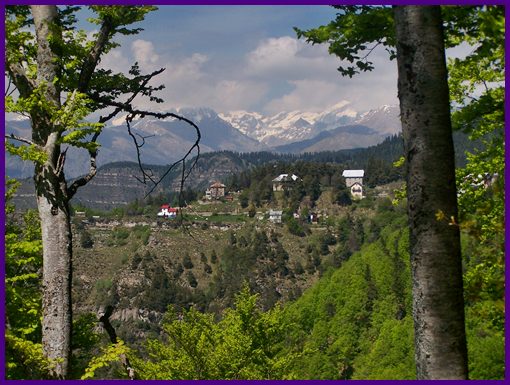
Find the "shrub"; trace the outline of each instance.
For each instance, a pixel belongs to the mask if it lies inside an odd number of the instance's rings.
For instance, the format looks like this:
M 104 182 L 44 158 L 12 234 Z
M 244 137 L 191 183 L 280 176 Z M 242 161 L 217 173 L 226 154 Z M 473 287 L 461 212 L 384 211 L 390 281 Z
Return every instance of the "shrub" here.
M 297 220 L 293 218 L 289 218 L 287 222 L 287 227 L 290 233 L 294 235 L 302 237 L 305 236 L 305 231 L 303 227 Z
M 191 260 L 190 255 L 186 253 L 183 258 L 183 260 L 182 265 L 187 269 L 192 269 L 194 265 L 193 264 Z
M 82 232 L 80 242 L 82 247 L 86 249 L 92 248 L 94 244 L 94 241 L 91 235 L 88 231 L 86 231 L 86 230 Z
M 195 276 L 194 275 L 192 271 L 188 271 L 186 275 L 187 280 L 190 285 L 190 286 L 194 288 L 198 286 L 198 283 Z

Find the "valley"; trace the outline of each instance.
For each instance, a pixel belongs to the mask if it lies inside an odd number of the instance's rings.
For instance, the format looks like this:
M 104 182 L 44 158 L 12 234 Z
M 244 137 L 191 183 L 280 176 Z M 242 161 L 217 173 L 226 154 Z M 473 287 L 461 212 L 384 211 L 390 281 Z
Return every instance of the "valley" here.
M 170 308 L 179 315 L 194 309 L 221 319 L 226 311 L 234 306 L 237 296 L 246 284 L 259 297 L 258 304 L 263 312 L 297 300 L 331 270 L 338 268 L 360 249 L 363 244 L 375 240 L 380 227 L 385 226 L 377 214 L 388 210 L 394 213 L 389 197 L 400 184 L 396 183 L 368 192 L 371 196 L 376 193 L 387 196 L 382 198 L 369 198 L 344 206 L 335 204 L 331 189 L 325 189 L 317 199 L 314 208 L 319 215 L 318 222 L 309 222 L 305 214 L 306 204 L 300 210 L 303 215 L 296 221 L 288 211 L 282 223 L 271 223 L 268 212 L 279 203 L 263 202 L 252 215 L 249 207 L 242 207 L 238 194 L 232 202 L 195 203 L 182 209 L 183 218 L 165 219 L 157 217 L 157 205 L 140 207 L 136 215 L 106 213 L 102 215 L 78 212 L 73 216 L 73 281 L 74 311 L 77 317 L 98 313 L 110 305 L 114 308 L 111 320 L 119 336 L 134 348 L 144 350 L 144 340 L 160 337 L 163 332 L 164 314 Z M 277 202 L 287 199 L 277 193 Z M 403 216 L 403 208 L 398 208 L 399 215 Z
M 203 153 L 180 194 L 180 169 L 171 171 L 152 194 L 145 197 L 148 187 L 138 181 L 139 164 L 120 161 L 101 167 L 97 176 L 71 200 L 73 245 L 73 312 L 77 330 L 90 347 L 73 353 L 77 373 L 110 342 L 98 318 L 106 312 L 117 336 L 124 343 L 139 379 L 246 378 L 373 379 L 415 379 L 411 290 L 406 209 L 401 170 L 395 163 L 402 155 L 401 137 L 392 135 L 376 146 L 341 151 L 294 154 L 263 152 L 241 153 L 227 151 Z M 498 309 L 488 318 L 482 307 L 500 309 L 499 282 L 490 283 L 497 291 L 488 298 L 466 304 L 471 366 L 479 378 L 501 377 L 502 328 Z M 25 180 L 11 197 L 18 217 L 35 203 L 33 185 Z M 344 170 L 363 170 L 361 199 L 356 200 L 348 186 Z M 95 371 L 95 378 L 124 378 L 123 367 L 116 360 Z M 475 260 L 478 250 L 485 250 L 466 232 L 463 244 L 466 261 Z M 458 164 L 465 163 L 464 150 L 474 145 L 459 134 L 455 135 Z M 466 291 L 477 293 L 477 276 L 467 262 Z M 241 374 L 230 373 L 240 355 L 248 362 L 241 366 L 254 370 Z M 172 206 L 178 215 L 168 218 L 157 215 Z M 164 174 L 166 166 L 147 166 L 157 175 Z M 495 352 L 486 370 L 487 346 Z M 487 249 L 499 254 L 497 243 Z M 169 356 L 173 357 L 174 366 L 165 365 Z M 196 338 L 217 342 L 203 345 Z M 199 346 L 191 353 L 185 346 Z M 234 349 L 224 360 L 225 350 Z M 197 360 L 208 363 L 192 366 Z M 210 192 L 214 185 L 222 191 Z

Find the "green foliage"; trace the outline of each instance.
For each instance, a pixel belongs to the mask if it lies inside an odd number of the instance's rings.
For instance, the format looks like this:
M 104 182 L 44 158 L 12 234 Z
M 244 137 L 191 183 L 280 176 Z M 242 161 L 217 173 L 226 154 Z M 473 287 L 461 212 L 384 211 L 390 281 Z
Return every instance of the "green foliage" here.
M 249 203 L 249 199 L 248 190 L 244 190 L 239 196 L 239 202 L 242 208 L 247 208 Z
M 216 251 L 214 250 L 212 250 L 210 258 L 211 262 L 211 263 L 216 264 L 218 259 L 217 256 Z
M 450 97 L 454 107 L 452 122 L 455 129 L 469 133 L 471 140 L 476 140 L 481 145 L 466 154 L 468 164 L 457 171 L 459 218 L 453 217 L 453 213 L 438 213 L 438 220 L 448 220 L 452 226 L 460 226 L 463 233 L 464 282 L 468 319 L 469 368 L 472 378 L 502 378 L 504 370 L 503 359 L 502 326 L 504 293 L 504 151 L 505 9 L 501 6 L 443 6 L 442 11 L 446 47 L 450 48 L 465 43 L 473 49 L 466 57 L 450 59 L 448 64 Z M 338 68 L 343 76 L 352 76 L 359 72 L 373 70 L 373 65 L 367 59 L 371 51 L 379 45 L 385 46 L 392 59 L 395 55 L 393 49 L 395 45 L 393 13 L 389 7 L 352 6 L 336 6 L 339 10 L 335 20 L 327 25 L 305 31 L 296 29 L 297 34 L 313 44 L 328 43 L 330 52 L 352 64 Z M 406 198 L 405 187 L 395 192 L 395 202 L 396 206 Z M 490 353 L 486 350 L 489 342 L 494 344 L 495 349 Z M 369 361 L 365 363 L 375 374 L 379 371 L 371 367 Z M 403 161 L 397 161 L 394 167 L 402 167 Z M 386 377 L 385 372 L 380 372 L 382 377 Z
M 6 142 L 5 145 L 6 152 L 7 152 L 11 155 L 17 156 L 24 160 L 31 161 L 35 163 L 42 164 L 47 160 L 47 154 L 35 145 L 22 145 L 16 146 L 12 143 Z
M 249 207 L 248 205 L 248 214 L 250 218 L 251 218 L 255 217 L 256 213 L 256 209 L 254 204 L 253 203 L 250 203 Z
M 502 379 L 505 375 L 505 347 L 504 324 L 504 316 L 503 301 L 494 302 L 484 301 L 468 308 L 466 314 L 468 349 L 470 379 Z
M 89 313 L 80 315 L 73 320 L 72 337 L 72 349 L 73 353 L 71 359 L 71 369 L 70 378 L 79 378 L 84 372 L 88 364 L 93 358 L 98 346 L 100 342 L 100 335 L 94 330 L 97 325 L 97 318 L 95 314 Z
M 102 368 L 110 366 L 113 362 L 118 362 L 121 360 L 122 356 L 126 356 L 126 354 L 130 353 L 130 350 L 121 339 L 117 343 L 109 345 L 108 347 L 102 349 L 102 354 L 93 358 L 85 370 L 85 373 L 81 377 L 82 380 L 91 379 L 95 377 L 96 371 Z
M 186 273 L 186 278 L 189 284 L 192 288 L 196 288 L 198 285 L 198 283 L 195 276 L 191 270 Z
M 349 6 L 334 6 L 339 10 L 335 20 L 324 26 L 305 31 L 295 28 L 298 38 L 305 37 L 308 42 L 314 44 L 329 43 L 329 53 L 334 55 L 351 64 L 346 66 L 342 65 L 338 69 L 342 75 L 351 77 L 361 72 L 371 71 L 374 67 L 372 62 L 368 60 L 369 53 L 380 45 L 386 49 L 392 59 L 397 56 L 394 49 L 395 43 L 393 13 L 391 7 Z
M 187 253 L 186 253 L 183 258 L 182 263 L 183 267 L 187 269 L 191 269 L 195 266 L 194 265 L 189 254 Z
M 126 228 L 122 227 L 117 227 L 110 233 L 110 238 L 107 243 L 110 246 L 121 246 L 127 244 L 127 239 L 130 235 L 130 231 Z
M 41 318 L 42 314 L 41 285 L 42 253 L 41 230 L 38 214 L 34 211 L 30 210 L 23 214 L 20 222 L 16 218 L 14 207 L 9 201 L 19 183 L 12 180 L 7 180 L 6 203 L 5 209 L 6 215 L 5 250 L 6 275 L 5 279 L 6 289 L 6 313 L 7 327 L 5 332 L 6 346 L 6 379 L 41 379 L 48 378 L 52 363 L 47 361 L 42 355 L 41 334 Z M 71 372 L 75 373 L 82 371 L 82 362 L 90 359 L 91 353 L 99 341 L 97 335 L 92 331 L 97 321 L 94 315 L 79 316 L 73 323 L 73 335 L 72 342 L 73 352 Z
M 41 343 L 36 343 L 14 335 L 10 330 L 6 330 L 5 341 L 6 345 L 5 349 L 6 357 L 6 379 L 37 379 L 46 378 L 49 372 L 50 366 L 49 362 L 45 359 L 42 353 L 42 347 Z
M 295 218 L 291 217 L 286 221 L 286 225 L 288 230 L 291 234 L 301 237 L 302 237 L 306 235 L 305 229 L 302 224 L 299 223 Z
M 414 358 L 414 343 L 413 322 L 411 317 L 407 316 L 402 320 L 398 320 L 390 318 L 383 321 L 379 333 L 375 342 L 370 341 L 370 347 L 363 347 L 368 350 L 368 353 L 358 356 L 355 360 L 354 365 L 356 369 L 352 379 L 384 380 L 403 379 L 415 379 Z
M 137 225 L 133 227 L 132 232 L 135 238 L 140 239 L 143 245 L 147 245 L 151 234 L 151 230 L 150 226 L 142 225 Z
M 59 137 L 60 143 L 68 144 L 73 146 L 90 150 L 96 150 L 99 145 L 95 142 L 91 142 L 87 140 L 88 136 L 93 134 L 100 133 L 104 124 L 85 122 L 84 119 L 93 111 L 90 109 L 91 99 L 85 94 L 75 91 L 68 97 L 67 101 L 63 107 L 58 108 L 44 97 L 47 87 L 46 83 L 41 83 L 28 97 L 24 98 L 20 96 L 15 100 L 10 96 L 6 97 L 6 111 L 15 113 L 26 114 L 41 113 L 42 110 L 51 121 L 55 131 L 59 133 Z M 10 144 L 7 148 L 12 155 L 18 155 L 25 160 L 31 160 L 35 162 L 43 162 L 46 160 L 44 151 L 33 145 L 16 147 Z
M 24 214 L 21 223 L 15 219 L 14 207 L 9 201 L 19 184 L 13 180 L 7 180 L 6 199 L 5 262 L 6 274 L 5 278 L 6 292 L 6 316 L 8 326 L 6 330 L 6 349 L 9 353 L 6 360 L 7 370 L 7 378 L 22 378 L 26 375 L 30 378 L 36 378 L 47 373 L 48 363 L 42 358 L 40 317 L 42 313 L 40 287 L 40 273 L 42 265 L 42 248 L 40 224 L 36 211 L 29 211 Z
M 38 132 L 33 137 L 37 145 L 15 147 L 9 142 L 6 146 L 9 152 L 25 159 L 40 163 L 45 161 L 43 148 L 50 132 L 56 134 L 56 144 L 65 144 L 93 151 L 97 150 L 98 143 L 91 140 L 91 136 L 101 132 L 104 124 L 88 122 L 85 120 L 92 112 L 106 107 L 105 102 L 113 100 L 124 94 L 136 92 L 148 97 L 152 101 L 160 102 L 160 99 L 151 94 L 163 87 L 147 86 L 137 64 L 130 69 L 131 78 L 119 73 L 115 74 L 110 70 L 89 68 L 85 70 L 93 70 L 90 83 L 83 90 L 82 77 L 86 61 L 91 56 L 101 32 L 97 32 L 91 36 L 84 30 L 76 28 L 76 13 L 81 7 L 62 6 L 58 8 L 58 24 L 51 26 L 52 32 L 47 37 L 50 47 L 56 56 L 54 62 L 58 75 L 48 83 L 40 80 L 38 73 L 43 70 L 37 60 L 37 46 L 34 34 L 33 21 L 28 6 L 8 6 L 6 10 L 5 20 L 6 32 L 6 72 L 22 91 L 16 98 L 11 95 L 5 96 L 5 111 L 25 115 L 45 117 L 45 127 L 33 127 Z M 99 25 L 106 23 L 110 28 L 105 45 L 97 53 L 103 55 L 119 45 L 112 40 L 117 34 L 126 35 L 139 33 L 140 28 L 127 28 L 131 24 L 143 20 L 146 14 L 157 8 L 149 6 L 90 6 L 89 9 L 96 15 L 88 20 Z M 11 64 L 21 66 L 34 86 L 32 90 L 23 86 L 24 82 L 9 69 Z M 58 105 L 46 96 L 50 85 L 67 95 L 62 105 Z
M 277 355 L 282 348 L 278 345 L 284 341 L 286 326 L 282 318 L 283 314 L 279 307 L 263 313 L 257 305 L 257 295 L 251 295 L 246 285 L 236 298 L 235 308 L 226 310 L 221 320 L 215 322 L 213 314 L 202 314 L 193 308 L 180 314 L 170 308 L 164 318 L 165 341 L 151 340 L 147 343 L 148 360 L 131 357 L 133 365 L 142 379 L 278 379 L 285 378 L 286 369 L 295 358 L 295 354 Z
M 111 289 L 113 285 L 113 283 L 111 279 L 105 278 L 107 279 L 100 279 L 95 282 L 94 286 L 96 290 L 96 291 L 100 292 L 107 291 Z
M 504 47 L 505 21 L 504 8 L 500 6 L 467 8 L 463 13 L 455 9 L 449 10 L 445 16 L 451 24 L 461 19 L 467 27 L 463 36 L 454 35 L 454 43 L 465 41 L 474 48 L 465 58 L 449 60 L 449 83 L 452 100 L 458 105 L 451 118 L 454 128 L 468 132 L 471 140 L 477 140 L 480 144 L 476 149 L 467 153 L 467 163 L 465 167 L 457 170 L 457 178 L 459 213 L 458 224 L 461 228 L 463 240 L 465 298 L 467 303 L 466 314 L 470 379 L 498 379 L 504 376 L 504 241 L 504 174 L 505 170 L 504 149 Z
M 414 378 L 414 359 L 410 291 L 410 278 L 408 254 L 408 232 L 400 230 L 400 220 L 395 220 L 381 231 L 381 235 L 375 243 L 364 246 L 361 250 L 342 263 L 340 269 L 327 271 L 322 279 L 299 299 L 285 310 L 287 319 L 295 320 L 296 327 L 290 330 L 290 346 L 299 345 L 303 355 L 292 368 L 294 377 L 311 379 L 386 378 L 399 379 Z

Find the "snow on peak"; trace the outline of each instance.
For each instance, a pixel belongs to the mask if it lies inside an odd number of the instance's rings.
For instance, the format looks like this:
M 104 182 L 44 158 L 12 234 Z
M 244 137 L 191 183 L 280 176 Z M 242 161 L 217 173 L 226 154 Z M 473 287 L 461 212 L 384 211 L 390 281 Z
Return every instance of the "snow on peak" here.
M 180 115 L 195 122 L 195 123 L 199 123 L 205 119 L 213 119 L 219 115 L 212 109 L 207 107 L 200 107 L 196 108 L 188 107 L 184 107 L 179 109 L 179 115 Z

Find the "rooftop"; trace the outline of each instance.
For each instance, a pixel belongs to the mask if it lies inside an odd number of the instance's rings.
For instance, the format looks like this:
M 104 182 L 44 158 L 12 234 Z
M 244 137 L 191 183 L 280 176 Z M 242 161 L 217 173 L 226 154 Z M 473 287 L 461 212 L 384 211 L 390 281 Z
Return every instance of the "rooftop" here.
M 294 174 L 291 175 L 287 174 L 280 174 L 279 176 L 274 179 L 273 178 L 273 182 L 290 181 L 295 181 L 299 179 L 299 177 Z
M 344 170 L 342 176 L 348 178 L 362 178 L 364 175 L 364 170 Z

